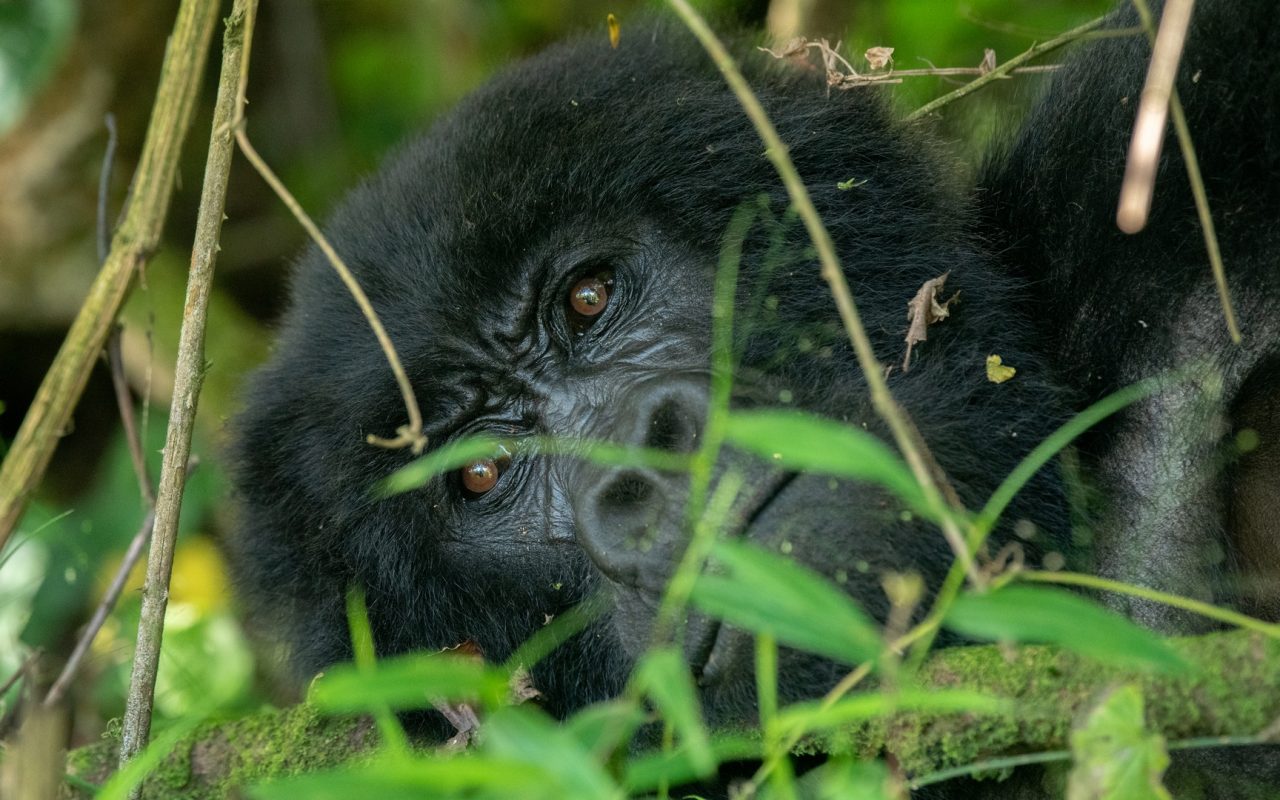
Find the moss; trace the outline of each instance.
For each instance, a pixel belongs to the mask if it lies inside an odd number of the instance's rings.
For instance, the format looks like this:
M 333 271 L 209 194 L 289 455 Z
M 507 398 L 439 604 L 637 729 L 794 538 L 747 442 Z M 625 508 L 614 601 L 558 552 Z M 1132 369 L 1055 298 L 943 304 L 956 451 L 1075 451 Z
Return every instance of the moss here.
M 1191 667 L 1184 675 L 1160 675 L 1113 667 L 1054 648 L 980 646 L 948 649 L 934 656 L 917 677 L 918 686 L 974 690 L 1011 700 L 1010 711 L 998 714 L 900 714 L 893 718 L 856 725 L 803 745 L 804 753 L 851 752 L 865 756 L 891 753 L 909 774 L 922 774 L 1005 755 L 1066 748 L 1071 724 L 1104 688 L 1122 682 L 1138 682 L 1145 696 L 1148 724 L 1171 740 L 1214 735 L 1252 735 L 1280 715 L 1280 642 L 1245 630 L 1170 640 Z
M 376 739 L 372 724 L 365 718 L 322 717 L 310 706 L 305 704 L 282 710 L 268 709 L 231 721 L 207 721 L 180 742 L 144 782 L 143 798 L 183 798 L 187 800 L 211 800 L 235 795 L 238 789 L 265 779 L 321 769 L 355 761 L 371 750 Z M 106 740 L 71 752 L 68 762 L 70 773 L 94 784 L 102 784 L 114 770 L 118 741 Z M 87 796 L 70 788 L 67 797 Z

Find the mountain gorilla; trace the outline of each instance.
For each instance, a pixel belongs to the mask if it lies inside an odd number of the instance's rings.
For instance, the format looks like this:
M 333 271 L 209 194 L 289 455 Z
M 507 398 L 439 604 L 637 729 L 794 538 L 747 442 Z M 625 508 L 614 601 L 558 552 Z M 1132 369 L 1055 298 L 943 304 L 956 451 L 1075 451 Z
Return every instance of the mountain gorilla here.
M 1113 213 L 1150 48 L 1140 35 L 1083 44 L 1015 137 L 988 162 L 971 194 L 925 124 L 896 120 L 882 89 L 829 90 L 821 76 L 739 44 L 739 63 L 779 131 L 834 241 L 878 360 L 892 365 L 887 381 L 966 507 L 977 508 L 1026 453 L 1078 409 L 1141 378 L 1193 364 L 1197 375 L 1132 407 L 1078 443 L 1082 471 L 1100 496 L 1088 521 L 1093 545 L 1073 533 L 1065 480 L 1057 466 L 1040 471 L 1008 511 L 990 546 L 1017 539 L 1032 565 L 1055 552 L 1110 576 L 1274 615 L 1280 529 L 1280 221 L 1280 26 L 1268 0 L 1204 0 L 1198 6 L 1177 86 L 1198 151 L 1244 341 L 1233 346 L 1217 299 L 1183 162 L 1171 134 L 1163 151 L 1151 224 L 1134 237 L 1116 231 Z M 617 50 L 600 33 L 562 44 L 497 76 L 349 196 L 326 228 L 386 324 L 422 405 L 432 449 L 467 435 L 584 437 L 686 452 L 700 441 L 709 391 L 712 281 L 731 220 L 744 203 L 757 209 L 739 261 L 733 407 L 792 405 L 886 437 L 806 238 L 760 140 L 705 52 L 679 27 L 628 25 Z M 326 261 L 313 246 L 299 264 L 274 355 L 253 381 L 235 432 L 242 522 L 233 550 L 243 600 L 278 627 L 301 677 L 350 656 L 343 592 L 362 585 L 381 654 L 472 644 L 498 662 L 556 615 L 603 591 L 608 611 L 532 669 L 542 704 L 557 716 L 617 693 L 647 642 L 662 588 L 683 548 L 687 476 L 633 467 L 608 468 L 567 457 L 521 455 L 478 461 L 409 493 L 380 499 L 372 487 L 413 456 L 364 443 L 403 424 L 404 405 L 372 332 Z M 745 475 L 728 534 L 777 549 L 842 583 L 866 610 L 884 615 L 883 572 L 917 571 L 935 589 L 953 557 L 940 533 L 877 487 L 782 471 L 729 449 L 714 470 Z M 750 637 L 692 615 L 684 641 L 707 715 L 717 724 L 752 718 L 755 706 Z M 925 282 L 943 275 L 958 299 L 904 365 L 907 304 Z M 826 691 L 847 667 L 784 649 L 780 671 L 784 701 Z M 1129 611 L 1160 630 L 1194 630 L 1198 623 L 1146 604 Z M 988 381 L 983 364 L 994 353 L 1018 371 L 1005 383 Z M 1137 24 L 1125 11 L 1110 27 Z

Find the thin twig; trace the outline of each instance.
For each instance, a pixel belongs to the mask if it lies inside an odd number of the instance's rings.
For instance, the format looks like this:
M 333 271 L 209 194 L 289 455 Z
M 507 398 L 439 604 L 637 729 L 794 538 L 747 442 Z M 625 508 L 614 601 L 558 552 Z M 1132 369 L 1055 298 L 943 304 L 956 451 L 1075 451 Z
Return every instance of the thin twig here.
M 37 648 L 33 650 L 27 655 L 13 672 L 0 686 L 0 697 L 3 697 L 22 677 L 34 664 L 41 654 L 41 650 Z
M 1045 42 L 1037 44 L 1020 54 L 1012 58 L 969 83 L 928 103 L 905 117 L 909 122 L 934 112 L 943 106 L 968 95 L 1009 74 L 1029 61 L 1072 42 L 1095 30 L 1103 23 L 1104 17 L 1099 17 Z
M 107 352 L 112 382 L 131 461 L 139 487 L 139 491 L 149 509 L 154 510 L 155 502 L 155 494 L 145 461 L 143 444 L 134 417 L 133 401 L 124 371 L 121 347 L 121 328 L 117 325 L 108 343 Z
M 107 219 L 109 191 L 118 139 L 115 116 L 108 112 L 104 119 L 108 137 L 100 171 L 97 204 L 97 221 L 96 240 L 98 260 L 100 267 L 109 254 L 110 242 Z
M 41 479 L 108 336 L 134 276 L 158 246 L 175 182 L 177 162 L 193 113 L 211 37 L 220 5 L 219 0 L 183 0 L 167 47 L 151 121 L 123 219 L 113 236 L 112 248 L 30 406 L 0 468 L 0 548 L 7 541 Z
M 1068 572 L 1034 571 L 1024 571 L 1010 577 L 1020 580 L 1082 587 L 1136 597 L 1189 611 L 1219 622 L 1260 633 L 1274 639 L 1280 640 L 1280 624 L 1270 623 L 1227 609 L 1187 597 L 1087 574 Z
M 155 520 L 155 513 L 153 509 L 148 511 L 142 524 L 130 543 L 108 589 L 99 603 L 62 670 L 44 699 L 43 704 L 50 707 L 59 703 L 69 687 L 92 643 L 119 599 L 134 567 L 138 562 L 151 535 Z
M 1165 134 L 1170 103 L 1190 21 L 1194 0 L 1168 0 L 1165 4 L 1158 32 L 1155 37 L 1145 83 L 1141 94 L 1120 192 L 1116 219 L 1118 227 L 1125 233 L 1136 233 L 1144 228 L 1149 216 L 1157 169 Z M 1144 22 L 1148 21 L 1149 13 L 1143 15 Z
M 1207 194 L 1184 109 L 1175 86 L 1171 91 L 1169 99 L 1170 113 L 1191 188 L 1215 284 L 1220 300 L 1229 334 L 1234 343 L 1239 344 L 1242 340 L 1229 291 L 1215 227 L 1208 203 Z M 1133 0 L 1149 37 L 1155 37 L 1152 15 L 1144 0 Z
M 766 146 L 766 154 L 779 174 L 794 206 L 802 219 L 818 254 L 822 275 L 828 285 L 868 386 L 873 406 L 885 421 L 920 487 L 927 505 L 937 519 L 946 539 L 975 586 L 985 586 L 985 580 L 976 568 L 959 529 L 943 498 L 941 476 L 936 476 L 929 467 L 931 460 L 924 455 L 925 445 L 915 434 L 905 413 L 893 399 L 860 318 L 832 240 L 816 210 L 803 183 L 789 157 L 788 149 L 730 55 L 699 14 L 684 0 L 669 0 L 670 4 L 708 52 L 731 88 Z
M 392 371 L 402 396 L 409 422 L 397 428 L 395 437 L 385 438 L 370 434 L 365 437 L 369 444 L 386 448 L 409 447 L 414 455 L 420 455 L 426 447 L 427 439 L 423 431 L 423 420 L 412 385 L 391 340 L 374 308 L 352 272 L 316 224 L 252 145 L 245 130 L 244 105 L 244 92 L 247 81 L 242 78 L 237 116 L 230 124 L 240 149 L 259 174 L 285 205 L 319 248 L 338 275 L 357 304 L 373 332 Z
M 239 83 L 247 69 L 248 46 L 246 21 L 256 12 L 256 0 L 237 0 L 226 22 L 220 77 L 196 227 L 175 371 L 174 387 L 156 505 L 154 530 L 150 549 L 134 660 L 122 729 L 120 760 L 122 766 L 143 749 L 149 736 L 151 714 L 176 537 L 198 399 L 204 376 L 204 337 L 208 305 L 225 206 L 227 183 L 235 145 L 228 126 L 236 118 Z
M 929 68 L 899 69 L 891 67 L 873 72 L 860 72 L 843 56 L 838 53 L 839 43 L 833 46 L 826 39 L 812 40 L 801 39 L 791 43 L 780 51 L 764 47 L 756 48 L 781 60 L 798 54 L 803 50 L 817 50 L 821 57 L 823 67 L 826 71 L 828 84 L 834 88 L 845 90 L 877 84 L 900 84 L 902 77 L 984 76 L 996 67 L 984 65 L 973 67 L 938 67 L 930 63 Z M 1060 64 L 1018 67 L 1008 72 L 1006 76 L 1021 74 L 1041 74 L 1059 70 Z

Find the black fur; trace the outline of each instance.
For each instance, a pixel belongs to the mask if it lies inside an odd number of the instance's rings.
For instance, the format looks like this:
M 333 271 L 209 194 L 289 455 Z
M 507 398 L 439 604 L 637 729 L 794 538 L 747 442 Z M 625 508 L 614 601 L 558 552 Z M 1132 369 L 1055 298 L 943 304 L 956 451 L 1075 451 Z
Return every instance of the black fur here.
M 1265 366 L 1277 355 L 1278 158 L 1277 29 L 1268 2 L 1201 2 L 1181 89 L 1201 152 L 1248 344 L 1235 350 L 1226 342 L 1175 144 L 1167 146 L 1151 228 L 1136 238 L 1113 232 L 1114 201 L 1147 51 L 1137 38 L 1090 45 L 1032 115 L 1024 134 L 988 167 L 976 204 L 951 179 L 958 172 L 922 125 L 895 121 L 878 89 L 829 92 L 823 82 L 740 45 L 741 65 L 779 130 L 835 242 L 879 360 L 901 363 L 907 303 L 925 281 L 945 273 L 961 300 L 888 382 L 964 501 L 975 508 L 1026 453 L 1082 404 L 1147 374 L 1203 356 L 1223 368 L 1224 391 L 1192 435 L 1160 405 L 1201 394 L 1176 389 L 1102 430 L 1084 445 L 1090 465 L 1116 490 L 1095 532 L 1105 572 L 1179 591 L 1225 598 L 1224 567 L 1183 561 L 1212 547 L 1232 550 L 1230 504 L 1216 467 L 1179 489 L 1177 509 L 1150 510 L 1143 474 L 1166 488 L 1185 458 L 1221 455 L 1239 393 L 1274 396 Z M 465 434 L 589 436 L 687 450 L 699 437 L 709 373 L 711 284 L 726 228 L 743 203 L 763 208 L 744 245 L 737 311 L 742 360 L 735 377 L 735 407 L 790 403 L 884 434 L 799 224 L 787 214 L 787 197 L 741 109 L 702 50 L 678 27 L 629 25 L 619 50 L 597 34 L 562 44 L 492 80 L 350 196 L 326 228 L 383 319 L 422 401 L 432 448 Z M 493 492 L 469 499 L 453 475 L 396 498 L 377 499 L 370 488 L 411 456 L 365 445 L 365 434 L 388 435 L 405 420 L 402 402 L 372 334 L 323 257 L 313 247 L 300 263 L 275 354 L 252 383 L 234 438 L 242 521 L 232 549 L 244 600 L 288 642 L 299 677 L 350 655 L 342 595 L 350 584 L 364 585 L 380 653 L 473 643 L 499 661 L 552 616 L 604 588 L 612 610 L 533 669 L 548 708 L 559 716 L 618 691 L 647 639 L 655 602 L 684 541 L 678 522 L 686 494 L 682 479 L 638 470 L 608 470 L 563 457 L 516 458 Z M 741 536 L 767 544 L 788 540 L 794 557 L 836 577 L 873 613 L 885 612 L 880 573 L 914 568 L 935 588 L 952 557 L 940 534 L 876 488 L 779 473 L 730 451 L 716 470 L 738 469 L 770 493 L 740 501 Z M 718 723 L 750 718 L 755 705 L 750 650 L 726 632 L 708 661 L 697 645 L 703 622 L 693 619 L 689 649 L 708 715 Z M 993 547 L 1019 530 L 1029 562 L 1068 548 L 1069 513 L 1057 468 L 1042 471 L 1008 512 Z M 581 338 L 565 322 L 565 298 L 575 279 L 605 267 L 617 281 L 607 312 Z M 811 655 L 783 652 L 783 698 L 809 697 L 828 688 L 843 670 Z M 996 352 L 1019 373 L 1004 385 L 987 382 L 983 360 Z M 1152 623 L 1174 628 L 1187 622 L 1133 609 Z M 1135 521 L 1155 521 L 1130 539 Z

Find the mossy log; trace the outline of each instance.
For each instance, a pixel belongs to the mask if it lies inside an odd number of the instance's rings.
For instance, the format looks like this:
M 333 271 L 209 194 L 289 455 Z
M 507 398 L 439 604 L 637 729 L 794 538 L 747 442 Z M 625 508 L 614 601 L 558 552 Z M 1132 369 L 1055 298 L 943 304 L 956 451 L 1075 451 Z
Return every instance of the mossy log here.
M 919 675 L 922 685 L 947 689 L 967 688 L 1012 700 L 1009 712 L 998 714 L 937 714 L 905 713 L 842 730 L 837 734 L 803 743 L 800 752 L 850 752 L 869 757 L 892 753 L 906 774 L 920 775 L 1003 756 L 1066 748 L 1072 723 L 1105 689 L 1125 682 L 1140 685 L 1145 698 L 1148 725 L 1170 740 L 1223 736 L 1254 736 L 1280 719 L 1280 641 L 1244 630 L 1170 640 L 1192 667 L 1184 674 L 1171 676 L 1116 669 L 1055 648 L 981 646 L 946 649 L 933 656 Z M 205 723 L 178 745 L 145 784 L 143 798 L 220 798 L 234 795 L 236 789 L 264 779 L 331 767 L 366 757 L 377 744 L 377 732 L 367 718 L 323 717 L 307 705 L 266 711 L 231 721 Z M 115 742 L 106 741 L 73 751 L 68 762 L 71 774 L 89 783 L 100 784 L 114 768 Z

